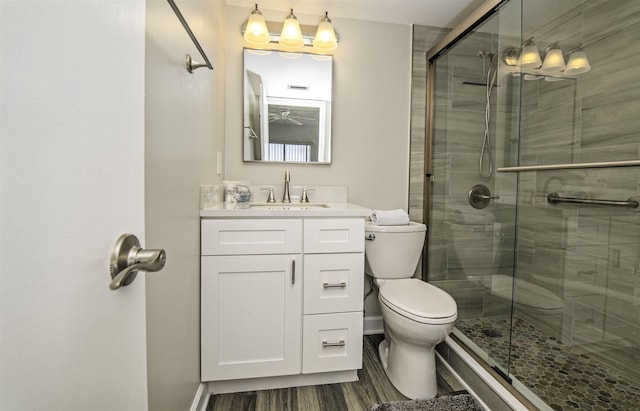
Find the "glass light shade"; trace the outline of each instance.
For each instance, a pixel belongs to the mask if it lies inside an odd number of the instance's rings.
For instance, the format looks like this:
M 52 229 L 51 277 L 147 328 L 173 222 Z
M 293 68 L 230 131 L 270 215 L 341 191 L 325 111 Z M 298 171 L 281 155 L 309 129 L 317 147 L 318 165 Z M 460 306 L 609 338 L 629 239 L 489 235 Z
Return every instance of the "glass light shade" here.
M 293 9 L 291 9 L 291 13 L 286 19 L 284 23 L 280 37 L 279 44 L 288 50 L 295 50 L 301 48 L 304 44 L 304 42 L 301 31 L 298 21 L 296 17 L 293 13 Z
M 540 67 L 542 61 L 538 50 L 536 45 L 533 40 L 529 40 L 524 43 L 522 48 L 520 56 L 518 62 L 518 66 L 523 69 L 527 69 Z
M 313 46 L 321 51 L 331 51 L 336 49 L 338 45 L 336 36 L 331 21 L 328 17 L 328 13 L 326 13 L 324 18 L 323 18 L 318 26 L 315 38 L 313 42 Z
M 251 13 L 248 20 L 244 34 L 245 41 L 251 44 L 260 46 L 265 45 L 270 41 L 270 37 L 265 20 L 258 8 L 256 3 L 256 8 Z
M 570 56 L 565 69 L 565 73 L 568 74 L 573 75 L 585 73 L 591 70 L 591 67 L 588 60 L 585 52 L 581 49 L 576 49 Z
M 556 47 L 553 47 L 548 50 L 541 68 L 542 71 L 551 72 L 557 72 L 563 70 L 565 67 L 565 62 L 562 50 Z

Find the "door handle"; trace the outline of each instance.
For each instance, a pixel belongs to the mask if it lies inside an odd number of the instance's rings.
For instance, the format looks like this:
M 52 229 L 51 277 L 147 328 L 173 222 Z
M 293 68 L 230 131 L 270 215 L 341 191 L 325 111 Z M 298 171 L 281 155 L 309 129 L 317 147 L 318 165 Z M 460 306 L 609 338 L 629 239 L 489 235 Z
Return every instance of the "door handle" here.
M 108 287 L 112 290 L 116 290 L 123 286 L 127 286 L 135 280 L 138 270 L 143 270 L 147 272 L 153 272 L 160 271 L 164 266 L 166 262 L 166 252 L 162 249 L 141 249 L 139 241 L 135 235 L 131 234 L 122 234 L 116 241 L 113 246 L 111 251 L 109 268 L 112 281 Z

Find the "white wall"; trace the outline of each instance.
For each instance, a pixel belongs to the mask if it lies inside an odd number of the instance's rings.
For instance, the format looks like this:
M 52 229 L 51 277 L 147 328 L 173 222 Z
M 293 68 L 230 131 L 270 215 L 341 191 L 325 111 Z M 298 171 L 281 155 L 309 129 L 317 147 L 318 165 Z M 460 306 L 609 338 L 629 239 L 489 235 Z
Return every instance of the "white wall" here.
M 216 152 L 224 152 L 225 61 L 224 44 L 224 0 L 180 0 L 176 2 L 215 67 L 214 72 L 204 67 L 189 74 L 184 65 L 185 53 L 190 53 L 194 60 L 203 61 L 182 26 L 165 0 L 147 0 L 146 83 L 146 139 L 145 150 L 146 246 L 153 248 L 166 248 L 167 264 L 161 272 L 147 276 L 147 330 L 149 405 L 150 410 L 187 410 L 200 382 L 200 348 L 199 185 L 220 183 L 222 176 L 216 175 Z
M 285 169 L 290 169 L 293 185 L 347 185 L 349 192 L 349 200 L 354 203 L 375 209 L 408 208 L 409 133 L 411 60 L 411 27 L 407 25 L 388 24 L 338 18 L 331 18 L 340 36 L 339 48 L 334 52 L 333 152 L 331 165 L 294 165 L 247 163 L 242 162 L 242 49 L 245 45 L 239 28 L 248 16 L 251 9 L 227 6 L 227 79 L 225 157 L 225 179 L 237 179 L 248 180 L 258 184 L 282 184 Z M 283 21 L 286 13 L 269 11 L 267 3 L 260 3 L 260 8 L 268 21 Z M 318 16 L 297 15 L 301 24 L 317 25 L 323 10 L 318 9 Z
M 129 286 L 116 291 L 109 290 L 108 251 L 119 234 L 133 231 L 144 243 L 144 0 L 65 1 L 39 0 L 4 1 L 0 2 L 0 396 L 0 409 L 10 411 L 46 409 L 63 411 L 106 410 L 146 410 L 147 399 L 144 289 L 143 274 Z

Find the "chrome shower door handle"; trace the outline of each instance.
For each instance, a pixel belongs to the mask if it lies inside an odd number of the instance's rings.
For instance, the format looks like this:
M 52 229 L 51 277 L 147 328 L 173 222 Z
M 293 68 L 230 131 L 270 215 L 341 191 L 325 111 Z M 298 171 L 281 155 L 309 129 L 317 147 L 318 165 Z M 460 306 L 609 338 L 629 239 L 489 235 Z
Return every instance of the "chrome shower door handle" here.
M 135 280 L 138 270 L 143 270 L 147 272 L 153 272 L 160 271 L 164 266 L 166 262 L 166 252 L 162 249 L 141 249 L 139 241 L 135 235 L 131 234 L 122 234 L 116 241 L 112 248 L 109 267 L 111 279 L 110 290 L 116 290 L 123 286 L 127 286 Z

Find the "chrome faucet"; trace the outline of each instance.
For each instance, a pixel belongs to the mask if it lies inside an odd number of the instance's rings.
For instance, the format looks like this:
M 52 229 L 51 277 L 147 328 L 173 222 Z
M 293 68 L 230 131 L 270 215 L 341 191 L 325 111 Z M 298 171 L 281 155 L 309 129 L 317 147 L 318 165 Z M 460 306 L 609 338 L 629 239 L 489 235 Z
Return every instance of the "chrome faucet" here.
M 290 170 L 286 170 L 285 173 L 284 189 L 284 193 L 282 201 L 284 203 L 291 203 L 289 191 L 290 174 Z

